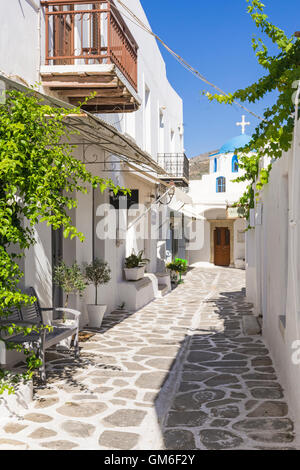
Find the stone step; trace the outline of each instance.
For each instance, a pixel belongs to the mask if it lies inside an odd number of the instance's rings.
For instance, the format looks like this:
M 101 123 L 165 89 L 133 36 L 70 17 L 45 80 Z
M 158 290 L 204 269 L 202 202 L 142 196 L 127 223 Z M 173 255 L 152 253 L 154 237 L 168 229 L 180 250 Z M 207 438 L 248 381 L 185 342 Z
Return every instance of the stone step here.
M 155 273 L 155 275 L 158 281 L 158 286 L 162 286 L 167 287 L 167 292 L 166 292 L 161 295 L 166 295 L 164 294 L 171 291 L 171 284 L 170 273 L 162 272 L 164 273 Z M 159 287 L 159 291 L 161 290 Z
M 242 326 L 244 334 L 249 336 L 256 335 L 260 335 L 261 333 L 261 326 L 257 318 L 253 315 L 244 315 L 242 318 Z
M 150 278 L 146 275 L 145 277 L 137 281 L 128 281 L 122 282 L 119 286 L 120 299 L 125 302 L 126 308 L 130 311 L 134 312 L 140 309 L 147 304 L 152 301 L 155 297 L 155 288 Z
M 166 295 L 169 291 L 169 289 L 168 285 L 164 284 L 158 284 L 158 291 L 160 292 L 161 296 L 162 296 Z

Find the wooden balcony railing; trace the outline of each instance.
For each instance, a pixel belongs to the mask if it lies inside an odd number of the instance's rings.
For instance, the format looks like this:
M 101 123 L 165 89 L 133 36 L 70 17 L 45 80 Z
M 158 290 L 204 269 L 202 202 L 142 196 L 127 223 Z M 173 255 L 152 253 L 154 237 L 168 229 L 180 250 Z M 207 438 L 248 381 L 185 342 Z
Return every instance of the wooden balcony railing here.
M 100 0 L 93 2 L 86 0 L 50 0 L 40 2 L 45 8 L 45 23 L 46 44 L 45 65 L 52 65 L 111 64 L 115 64 L 137 92 L 137 54 L 138 48 L 137 44 L 112 0 Z

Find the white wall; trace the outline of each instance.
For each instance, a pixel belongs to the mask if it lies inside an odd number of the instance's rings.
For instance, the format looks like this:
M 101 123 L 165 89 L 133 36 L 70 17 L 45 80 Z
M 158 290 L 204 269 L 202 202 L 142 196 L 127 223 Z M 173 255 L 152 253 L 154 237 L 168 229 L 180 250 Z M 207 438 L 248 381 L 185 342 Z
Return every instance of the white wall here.
M 35 232 L 36 244 L 27 251 L 24 261 L 24 269 L 25 277 L 21 284 L 28 286 L 33 286 L 35 289 L 43 306 L 52 306 L 52 264 L 51 241 L 51 232 L 45 223 L 41 223 Z
M 135 138 L 138 145 L 149 152 L 154 160 L 157 160 L 157 153 L 182 153 L 184 150 L 184 141 L 182 136 L 183 116 L 183 105 L 182 100 L 169 83 L 166 72 L 166 66 L 154 37 L 147 33 L 128 19 L 128 13 L 125 13 L 124 20 L 127 24 L 139 46 L 138 55 L 138 94 L 142 100 L 142 104 L 139 110 L 129 115 L 133 117 L 123 119 L 120 115 L 118 120 L 115 115 L 101 115 L 101 117 L 111 123 L 120 120 L 120 130 L 130 135 Z M 139 0 L 128 0 L 126 4 L 149 28 L 150 25 Z M 150 92 L 150 118 L 145 109 L 145 90 L 147 87 Z M 160 128 L 160 110 L 163 114 L 163 129 Z M 147 140 L 147 137 L 149 130 L 151 133 L 151 146 Z M 174 136 L 173 145 L 171 142 L 171 130 L 174 130 Z M 150 120 L 150 125 L 147 124 Z M 120 10 L 122 14 L 121 6 Z
M 203 245 L 201 249 L 193 250 L 188 250 L 188 258 L 189 264 L 193 264 L 199 262 L 210 262 L 210 223 L 207 221 L 203 221 L 204 225 L 204 230 Z
M 210 173 L 203 176 L 201 180 L 195 180 L 190 182 L 190 190 L 189 192 L 195 203 L 209 203 L 210 206 L 216 206 L 229 203 L 231 204 L 237 202 L 248 184 L 243 182 L 239 183 L 235 183 L 231 181 L 243 175 L 243 170 L 239 169 L 236 173 L 232 172 L 232 158 L 235 153 L 229 153 L 227 154 L 222 154 L 215 157 L 214 156 L 210 157 Z M 216 193 L 216 179 L 219 177 L 226 177 L 226 192 L 222 193 Z M 217 172 L 214 172 L 214 157 L 218 160 Z
M 39 20 L 39 16 L 37 10 L 26 0 L 19 0 L 9 1 L 1 0 L 0 3 L 2 13 L 0 33 L 0 73 L 3 72 L 14 80 L 30 85 L 39 81 L 39 54 L 38 50 L 39 44 L 39 34 L 38 30 Z
M 170 84 L 167 78 L 165 64 L 155 39 L 128 19 L 128 12 L 124 19 L 138 44 L 138 93 L 142 101 L 140 109 L 136 112 L 128 114 L 106 114 L 101 116 L 108 122 L 114 125 L 119 131 L 128 135 L 135 139 L 140 148 L 147 150 L 156 161 L 158 153 L 183 152 L 183 104 L 181 99 Z M 40 62 L 44 66 L 45 46 L 45 30 L 44 9 L 40 8 L 40 14 L 30 3 L 39 5 L 39 0 L 18 0 L 10 1 L 0 0 L 0 4 L 5 2 L 5 21 L 1 21 L 0 36 L 0 71 L 11 78 L 24 84 L 33 85 L 40 81 L 39 68 Z M 128 0 L 127 5 L 143 22 L 149 26 L 147 18 L 139 0 Z M 145 113 L 145 90 L 146 86 L 150 92 L 149 110 Z M 164 116 L 164 128 L 160 129 L 159 117 L 160 109 Z M 171 130 L 175 131 L 173 144 L 171 144 Z
M 283 154 L 282 158 L 274 162 L 268 185 L 264 187 L 261 197 L 262 211 L 262 225 L 257 225 L 247 233 L 247 296 L 250 301 L 254 302 L 255 312 L 263 315 L 263 334 L 269 346 L 289 400 L 290 407 L 298 426 L 300 421 L 300 403 L 299 398 L 300 376 L 300 366 L 292 361 L 292 354 L 296 351 L 293 347 L 294 342 L 300 339 L 300 324 L 299 305 L 297 305 L 297 298 L 299 294 L 300 284 L 298 271 L 295 278 L 293 267 L 299 265 L 299 251 L 298 247 L 300 242 L 298 224 L 300 214 L 299 209 L 293 218 L 297 221 L 294 227 L 290 224 L 293 193 L 299 200 L 299 174 L 295 175 L 295 185 L 293 185 L 293 153 L 291 149 L 289 152 Z M 300 159 L 300 139 L 297 143 L 296 159 Z M 294 229 L 296 237 L 293 242 L 293 233 Z M 286 327 L 281 319 L 285 319 Z
M 107 305 L 107 315 L 124 301 L 120 295 L 120 285 L 124 280 L 123 270 L 125 257 L 131 254 L 133 249 L 136 251 L 145 250 L 145 256 L 151 260 L 147 268 L 147 272 L 156 272 L 159 266 L 158 249 L 164 242 L 157 239 L 137 239 L 138 224 L 126 233 L 126 238 L 119 243 L 116 239 L 99 239 L 95 233 L 95 256 L 107 261 L 111 269 L 111 279 L 107 285 L 98 287 L 98 303 Z M 37 243 L 29 251 L 25 259 L 25 285 L 35 287 L 43 307 L 52 306 L 52 255 L 51 230 L 44 223 L 37 227 L 36 237 Z M 90 187 L 87 194 L 77 193 L 76 196 L 78 203 L 77 209 L 70 212 L 71 217 L 78 230 L 84 234 L 85 240 L 81 243 L 79 239 L 63 239 L 63 257 L 65 261 L 69 265 L 76 261 L 83 267 L 85 263 L 91 263 L 93 256 L 93 201 L 93 193 Z M 150 203 L 150 194 L 156 194 L 156 184 L 134 173 L 105 173 L 106 178 L 111 178 L 114 182 L 131 189 L 139 189 L 139 202 L 146 205 Z M 84 293 L 82 298 L 71 294 L 68 307 L 76 308 L 82 312 L 81 326 L 85 325 L 88 321 L 86 304 L 94 304 L 95 293 L 93 286 L 89 286 Z M 98 209 L 102 203 L 109 203 L 109 194 L 107 190 L 101 195 L 99 189 L 95 201 L 95 228 L 101 219 Z M 102 176 L 103 163 L 88 165 L 89 171 L 95 175 Z M 93 148 L 93 153 L 99 161 L 103 161 L 104 157 L 103 151 L 99 148 Z M 82 147 L 78 146 L 74 153 L 75 158 L 82 159 Z M 150 213 L 146 217 L 149 223 Z M 76 142 L 80 141 L 77 135 Z
M 245 235 L 246 223 L 244 219 L 236 219 L 234 223 L 234 258 L 237 259 L 245 259 Z M 244 241 L 240 241 L 240 236 L 242 237 Z M 241 232 L 240 234 L 238 233 Z
M 140 148 L 147 150 L 156 161 L 158 151 L 166 153 L 172 151 L 180 154 L 183 150 L 183 105 L 181 99 L 170 85 L 166 75 L 166 67 L 164 61 L 154 38 L 135 25 L 124 16 L 125 21 L 139 45 L 138 58 L 138 92 L 143 104 L 137 112 L 126 114 L 113 114 L 101 115 L 105 120 L 112 124 L 121 132 L 135 139 Z M 35 84 L 40 79 L 39 72 L 40 59 L 42 64 L 45 56 L 45 25 L 43 9 L 34 8 L 32 0 L 16 0 L 5 2 L 5 15 L 2 20 L 0 31 L 0 72 L 13 79 L 29 85 Z M 136 243 L 134 230 L 128 235 L 126 243 L 117 246 L 115 241 L 107 241 L 99 245 L 99 252 L 109 263 L 112 269 L 112 279 L 109 285 L 100 289 L 100 296 L 108 306 L 108 312 L 118 305 L 118 284 L 124 279 L 122 270 L 124 257 L 134 248 L 144 248 L 151 260 L 148 270 L 154 272 L 157 268 L 158 240 Z M 36 287 L 44 305 L 50 306 L 52 293 L 51 279 L 52 275 L 51 242 L 51 232 L 48 227 L 38 226 L 37 243 L 29 252 L 25 262 L 25 283 Z M 76 260 L 80 263 L 92 261 L 92 191 L 86 195 L 77 194 L 78 209 L 72 213 L 72 218 L 78 229 L 84 232 L 86 239 L 84 243 L 74 240 L 64 240 L 63 245 L 65 260 L 70 263 Z M 156 185 L 144 179 L 118 172 L 103 173 L 100 163 L 88 167 L 94 174 L 112 179 L 116 184 L 140 190 L 140 203 L 149 202 L 149 195 L 156 192 Z M 143 22 L 149 24 L 139 0 L 130 0 L 126 3 Z M 88 288 L 85 301 L 90 302 L 93 297 L 92 288 Z M 82 158 L 82 147 L 79 146 L 73 155 Z M 148 106 L 145 110 L 145 92 L 147 88 L 149 93 Z M 103 155 L 99 146 L 95 151 L 101 162 Z M 81 306 L 82 302 L 73 298 L 71 301 L 73 305 Z M 160 126 L 159 113 L 163 113 L 163 127 Z M 159 252 L 163 252 L 164 241 L 160 241 Z M 171 130 L 175 131 L 172 147 L 171 145 Z M 38 7 L 40 2 L 36 0 Z
M 210 157 L 209 174 L 203 175 L 201 180 L 191 180 L 189 186 L 189 194 L 193 200 L 193 211 L 206 219 L 226 219 L 226 210 L 227 206 L 237 202 L 246 189 L 247 183 L 235 183 L 232 180 L 243 175 L 243 172 L 240 168 L 238 172 L 232 172 L 232 158 L 235 153 L 229 153 Z M 189 252 L 189 256 L 190 262 L 210 262 L 210 223 L 205 220 L 204 225 L 205 241 L 202 249 Z M 246 227 L 244 219 L 237 219 L 234 224 L 234 259 L 241 259 L 245 258 L 245 243 L 240 243 L 237 241 L 238 235 L 238 231 L 243 231 Z M 226 177 L 226 191 L 223 193 L 216 193 L 216 179 L 221 176 Z M 214 159 L 217 158 L 217 172 L 214 171 Z

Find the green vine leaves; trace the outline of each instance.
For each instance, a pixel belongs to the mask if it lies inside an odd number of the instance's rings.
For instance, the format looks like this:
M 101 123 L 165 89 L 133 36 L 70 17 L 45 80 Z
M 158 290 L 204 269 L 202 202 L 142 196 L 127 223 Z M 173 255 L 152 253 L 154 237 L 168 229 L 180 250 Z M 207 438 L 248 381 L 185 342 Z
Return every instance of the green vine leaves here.
M 35 226 L 43 222 L 57 230 L 62 226 L 64 237 L 84 239 L 84 235 L 73 225 L 69 211 L 77 207 L 76 192 L 86 193 L 88 186 L 98 188 L 102 192 L 108 188 L 116 194 L 120 191 L 127 193 L 127 189 L 116 186 L 112 180 L 92 175 L 81 161 L 73 156 L 75 146 L 71 143 L 72 134 L 79 133 L 71 130 L 67 125 L 66 116 L 70 113 L 70 109 L 57 108 L 46 104 L 33 89 L 26 92 L 7 90 L 4 104 L 0 104 L 0 307 L 0 317 L 5 317 L 11 306 L 18 306 L 30 303 L 35 300 L 23 294 L 17 286 L 23 275 L 19 261 L 35 242 Z M 27 352 L 28 374 L 39 363 L 33 351 Z M 3 371 L 0 375 L 1 383 L 6 382 L 7 375 Z M 72 114 L 82 113 L 79 107 L 72 110 Z M 15 330 L 12 324 L 7 332 Z M 0 383 L 0 392 L 3 388 Z
M 265 110 L 262 120 L 256 128 L 251 141 L 248 145 L 238 150 L 239 164 L 245 175 L 236 179 L 236 182 L 245 181 L 249 183 L 245 192 L 236 204 L 243 207 L 246 218 L 249 218 L 249 210 L 255 206 L 255 199 L 259 198 L 260 192 L 269 180 L 273 161 L 281 157 L 283 153 L 290 149 L 293 138 L 295 103 L 293 99 L 300 76 L 300 40 L 294 37 L 288 38 L 282 29 L 275 26 L 268 21 L 268 17 L 264 12 L 265 5 L 259 0 L 247 0 L 248 6 L 248 11 L 256 26 L 272 43 L 276 45 L 279 51 L 277 55 L 270 55 L 269 50 L 261 38 L 252 38 L 252 47 L 256 55 L 258 62 L 265 70 L 266 74 L 253 84 L 228 95 L 212 94 L 206 91 L 202 92 L 210 102 L 214 100 L 222 104 L 232 105 L 235 100 L 242 102 L 255 103 L 261 100 L 269 93 L 275 91 L 277 95 L 277 101 Z M 265 165 L 260 164 L 265 161 Z

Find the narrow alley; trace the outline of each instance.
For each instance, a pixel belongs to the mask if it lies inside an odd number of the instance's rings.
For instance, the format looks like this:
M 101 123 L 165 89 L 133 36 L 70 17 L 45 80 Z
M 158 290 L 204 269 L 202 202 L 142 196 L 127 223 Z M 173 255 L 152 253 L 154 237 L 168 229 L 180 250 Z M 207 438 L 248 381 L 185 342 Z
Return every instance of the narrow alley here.
M 46 387 L 35 382 L 35 399 L 25 412 L 0 421 L 1 430 L 0 449 L 107 449 L 133 450 L 144 449 L 199 450 L 239 449 L 290 449 L 297 448 L 295 432 L 284 394 L 263 339 L 259 336 L 244 336 L 242 328 L 242 316 L 251 314 L 251 306 L 245 299 L 245 271 L 234 269 L 197 267 L 190 270 L 185 281 L 168 295 L 149 304 L 134 314 L 117 311 L 106 317 L 100 331 L 85 330 L 81 334 L 81 358 L 76 361 L 68 353 L 49 351 L 46 358 L 48 379 Z

